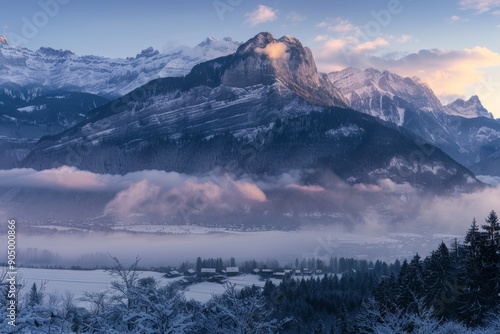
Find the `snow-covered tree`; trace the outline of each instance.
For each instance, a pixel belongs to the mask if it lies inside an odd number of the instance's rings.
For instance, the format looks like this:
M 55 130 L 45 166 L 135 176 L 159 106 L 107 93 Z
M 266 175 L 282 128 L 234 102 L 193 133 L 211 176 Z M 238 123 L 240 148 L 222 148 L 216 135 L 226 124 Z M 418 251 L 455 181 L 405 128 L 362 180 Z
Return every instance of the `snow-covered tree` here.
M 204 307 L 203 313 L 203 320 L 201 324 L 200 333 L 241 334 L 248 334 L 253 333 L 257 334 L 274 333 L 278 325 L 276 320 L 272 318 L 264 298 L 258 289 L 251 288 L 247 288 L 239 292 L 235 289 L 234 285 L 227 284 L 225 293 L 219 296 L 215 295 L 212 298 Z
M 140 286 L 137 290 L 136 298 L 134 298 L 134 305 L 130 311 L 123 315 L 123 321 L 133 323 L 133 333 L 163 333 L 167 334 L 182 333 L 186 333 L 193 326 L 192 317 L 192 313 L 187 311 L 186 304 L 183 296 L 173 286 L 168 286 L 157 288 L 158 283 L 148 280 L 147 284 Z

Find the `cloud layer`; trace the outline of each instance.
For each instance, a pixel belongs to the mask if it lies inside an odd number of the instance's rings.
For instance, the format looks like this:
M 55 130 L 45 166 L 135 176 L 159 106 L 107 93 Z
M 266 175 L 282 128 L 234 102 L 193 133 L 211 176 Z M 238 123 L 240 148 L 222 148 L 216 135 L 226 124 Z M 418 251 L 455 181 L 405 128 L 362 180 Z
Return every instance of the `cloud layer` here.
M 143 180 L 133 184 L 128 188 L 120 192 L 106 205 L 104 214 L 117 215 L 121 220 L 137 214 L 148 215 L 171 215 L 186 214 L 186 211 L 194 211 L 198 214 L 204 214 L 215 210 L 229 213 L 242 210 L 246 206 L 258 203 L 262 203 L 267 200 L 266 195 L 254 184 L 243 181 L 234 181 L 228 176 L 222 177 L 213 177 L 209 179 L 190 177 L 184 180 L 180 186 L 160 186 L 147 180 Z
M 251 26 L 256 26 L 262 24 L 262 23 L 271 22 L 277 19 L 278 18 L 277 13 L 278 12 L 270 7 L 260 4 L 259 4 L 257 8 L 252 12 L 245 14 L 246 19 L 246 23 Z
M 103 214 L 109 217 L 108 221 L 137 221 L 138 216 L 142 222 L 180 223 L 193 222 L 244 222 L 243 218 L 255 224 L 273 225 L 281 220 L 286 222 L 341 225 L 373 231 L 390 230 L 396 226 L 406 228 L 428 226 L 439 227 L 461 233 L 467 228 L 472 218 L 486 216 L 491 209 L 499 210 L 500 186 L 489 187 L 475 193 L 440 197 L 421 192 L 407 183 L 397 184 L 387 179 L 383 179 L 374 184 L 348 184 L 329 172 L 316 170 L 292 171 L 274 176 L 259 176 L 245 175 L 238 177 L 214 172 L 203 175 L 188 175 L 174 172 L 156 171 L 144 171 L 120 175 L 96 174 L 68 167 L 39 171 L 28 169 L 16 169 L 0 172 L 1 186 L 22 190 L 13 196 L 13 202 L 17 203 L 16 211 L 25 215 L 31 213 L 43 221 L 43 217 L 54 217 L 55 210 L 79 213 L 70 219 L 83 219 L 82 212 L 96 212 L 96 207 L 81 208 L 85 205 L 100 206 L 97 215 Z M 495 184 L 498 179 L 484 176 L 483 180 Z M 75 202 L 60 200 L 75 197 Z M 32 195 L 34 200 L 26 200 Z M 100 203 L 94 199 L 105 200 Z

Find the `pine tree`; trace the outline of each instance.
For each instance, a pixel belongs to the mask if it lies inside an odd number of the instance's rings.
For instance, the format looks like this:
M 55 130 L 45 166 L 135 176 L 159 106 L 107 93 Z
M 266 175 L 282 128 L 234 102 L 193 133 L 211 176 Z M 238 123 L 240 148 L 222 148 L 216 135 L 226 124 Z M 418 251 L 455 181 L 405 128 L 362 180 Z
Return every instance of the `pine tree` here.
M 482 228 L 486 231 L 489 241 L 490 239 L 491 244 L 496 246 L 498 251 L 498 247 L 500 243 L 500 223 L 497 215 L 495 211 L 492 210 L 489 215 L 485 220 L 486 221 L 486 225 L 482 225 Z
M 496 251 L 495 238 L 498 222 L 495 211 L 492 211 L 486 220 L 487 224 L 481 227 L 486 231 L 481 233 L 474 218 L 472 224 L 467 233 L 464 242 L 464 257 L 463 261 L 464 285 L 464 292 L 461 298 L 461 305 L 459 309 L 460 319 L 470 326 L 476 326 L 481 324 L 487 312 L 499 304 L 499 280 L 498 255 Z
M 380 308 L 383 312 L 387 311 L 394 312 L 398 305 L 396 304 L 399 292 L 399 288 L 395 277 L 392 272 L 391 275 L 382 277 L 379 283 L 376 287 L 372 292 L 374 299 L 378 304 Z
M 196 261 L 196 271 L 199 273 L 201 271 L 202 265 L 202 261 L 200 257 L 198 257 Z
M 481 279 L 481 268 L 482 264 L 481 259 L 481 244 L 483 238 L 478 226 L 475 217 L 465 237 L 463 249 L 464 249 L 463 269 L 464 277 L 464 293 L 461 297 L 461 304 L 459 308 L 460 319 L 470 326 L 478 325 L 483 317 L 482 312 L 480 292 L 480 287 L 479 283 Z
M 403 310 L 410 312 L 417 312 L 416 303 L 422 297 L 424 284 L 423 279 L 423 271 L 422 264 L 420 260 L 421 258 L 417 253 L 413 258 L 409 265 L 405 259 L 402 266 L 400 274 L 398 278 L 398 289 L 399 293 L 398 298 L 398 306 Z
M 443 241 L 435 252 L 434 250 L 426 260 L 425 265 L 424 283 L 425 289 L 425 298 L 427 305 L 432 305 L 436 316 L 449 319 L 454 316 L 458 295 L 458 286 L 455 274 L 453 268 L 450 254 L 446 246 Z
M 338 326 L 339 326 L 341 334 L 348 334 L 351 332 L 350 329 L 350 323 L 345 304 L 342 304 L 340 311 L 337 317 Z
M 36 283 L 33 283 L 32 288 L 31 286 L 30 292 L 28 298 L 28 305 L 32 307 L 36 306 L 41 304 L 41 298 L 42 298 L 41 294 L 38 290 Z
M 486 240 L 482 244 L 480 249 L 481 253 L 481 290 L 481 294 L 484 304 L 486 310 L 492 310 L 500 304 L 500 249 L 499 245 L 500 239 L 499 235 L 500 231 L 500 224 L 497 215 L 495 211 L 491 211 L 486 221 L 487 224 L 481 227 L 485 230 Z

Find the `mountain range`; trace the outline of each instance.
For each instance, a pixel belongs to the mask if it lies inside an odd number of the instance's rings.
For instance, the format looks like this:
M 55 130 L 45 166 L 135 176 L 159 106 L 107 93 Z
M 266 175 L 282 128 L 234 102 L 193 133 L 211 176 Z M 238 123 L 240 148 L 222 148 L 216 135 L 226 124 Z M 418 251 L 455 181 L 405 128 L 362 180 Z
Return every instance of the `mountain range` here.
M 195 64 L 234 52 L 240 43 L 228 38 L 219 40 L 211 36 L 193 48 L 179 47 L 168 53 L 162 53 L 152 48 L 145 49 L 134 57 L 123 59 L 112 59 L 96 56 L 79 56 L 68 50 L 57 50 L 50 48 L 41 48 L 35 51 L 20 47 L 10 46 L 5 38 L 0 39 L 0 149 L 4 155 L 0 165 L 1 169 L 15 166 L 26 154 L 29 148 L 42 136 L 56 134 L 86 119 L 87 112 L 156 78 L 174 76 L 182 76 L 188 73 Z
M 387 178 L 399 183 L 410 182 L 416 187 L 424 189 L 462 191 L 479 185 L 473 174 L 438 149 L 424 147 L 417 137 L 411 132 L 348 108 L 348 101 L 325 74 L 318 73 L 311 51 L 293 37 L 287 36 L 277 39 L 269 33 L 261 33 L 239 46 L 235 53 L 196 65 L 187 76 L 156 79 L 111 102 L 90 111 L 86 120 L 57 135 L 43 137 L 22 162 L 23 166 L 39 169 L 52 168 L 55 162 L 67 164 L 67 151 L 77 152 L 79 147 L 86 148 L 75 162 L 75 167 L 99 173 L 126 173 L 147 169 L 157 169 L 192 174 L 206 173 L 217 168 L 236 175 L 277 175 L 293 170 L 327 170 L 351 182 L 375 183 L 379 180 Z M 416 160 L 414 154 L 425 151 L 424 160 Z M 308 182 L 318 182 L 313 176 Z
M 418 188 L 439 191 L 465 191 L 481 185 L 469 168 L 479 171 L 494 165 L 500 134 L 500 125 L 482 106 L 477 97 L 443 106 L 429 87 L 417 78 L 403 78 L 388 71 L 347 69 L 329 74 L 318 73 L 311 51 L 290 35 L 278 39 L 269 33 L 261 33 L 243 44 L 227 39 L 220 41 L 208 39 L 197 47 L 208 55 L 227 54 L 211 60 L 186 56 L 184 51 L 166 55 L 147 49 L 136 57 L 123 60 L 111 60 L 92 56 L 78 57 L 71 52 L 42 49 L 35 51 L 4 46 L 0 49 L 0 75 L 6 84 L 30 91 L 32 95 L 8 95 L 31 104 L 15 108 L 20 113 L 38 114 L 40 103 L 32 103 L 35 95 L 53 94 L 55 90 L 97 96 L 93 105 L 78 113 L 82 118 L 59 122 L 67 129 L 57 133 L 48 133 L 30 147 L 24 147 L 17 166 L 41 169 L 52 168 L 56 165 L 72 165 L 80 169 L 101 173 L 126 173 L 146 169 L 157 169 L 192 174 L 206 173 L 217 168 L 238 175 L 276 175 L 292 170 L 327 170 L 352 183 L 374 183 L 383 178 L 399 183 L 407 182 Z M 32 61 L 47 65 L 50 80 L 41 83 L 41 75 L 16 70 Z M 68 159 L 68 151 L 76 152 L 79 159 Z M 307 182 L 319 182 L 312 176 Z M 490 167 L 492 175 L 499 172 Z
M 182 76 L 188 73 L 194 65 L 204 61 L 226 55 L 234 52 L 240 43 L 228 38 L 220 40 L 210 37 L 193 48 L 181 48 L 175 49 L 168 53 L 161 53 L 151 47 L 142 51 L 134 57 L 113 59 L 91 55 L 79 56 L 68 50 L 57 50 L 47 47 L 41 48 L 35 51 L 20 47 L 15 47 L 5 44 L 1 44 L 0 51 L 0 89 L 7 93 L 13 86 L 37 89 L 38 94 L 44 91 L 62 90 L 83 92 L 108 97 L 116 97 L 121 96 L 142 85 L 156 78 L 176 76 Z M 24 99 L 34 98 L 32 93 L 31 97 L 24 95 Z

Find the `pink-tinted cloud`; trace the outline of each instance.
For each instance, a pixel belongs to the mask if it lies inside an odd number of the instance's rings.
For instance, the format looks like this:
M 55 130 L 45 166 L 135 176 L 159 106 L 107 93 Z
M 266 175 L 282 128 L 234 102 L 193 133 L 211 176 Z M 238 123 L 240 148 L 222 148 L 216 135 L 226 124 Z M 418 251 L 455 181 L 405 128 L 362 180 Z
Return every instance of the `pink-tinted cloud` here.
M 391 56 L 381 56 L 373 54 L 377 47 L 386 44 L 381 40 L 359 45 L 354 44 L 342 39 L 332 39 L 322 43 L 314 52 L 319 70 L 325 72 L 336 71 L 348 67 L 352 67 L 364 69 L 372 67 L 382 70 L 388 70 L 403 76 L 412 77 L 416 76 L 428 84 L 443 102 L 448 102 L 447 97 L 452 96 L 460 96 L 465 97 L 477 94 L 487 109 L 500 117 L 499 111 L 497 106 L 500 105 L 500 54 L 486 48 L 477 46 L 472 48 L 457 50 L 429 49 L 397 57 Z
M 277 15 L 277 11 L 270 7 L 260 4 L 259 4 L 257 8 L 252 12 L 245 14 L 245 17 L 247 17 L 246 23 L 250 25 L 251 26 L 255 26 L 259 25 L 263 23 L 275 21 L 278 17 Z
M 491 11 L 492 9 L 499 8 L 500 6 L 500 0 L 460 0 L 460 7 L 463 9 L 467 9 L 476 11 L 478 13 L 483 13 Z
M 247 182 L 242 181 L 238 181 L 234 183 L 236 187 L 237 188 L 244 198 L 252 200 L 258 202 L 265 202 L 267 198 L 263 191 L 260 189 L 254 184 Z
M 462 18 L 460 16 L 454 15 L 452 16 L 447 19 L 448 23 L 452 24 L 458 22 L 462 20 Z
M 106 182 L 105 177 L 89 172 L 79 170 L 73 167 L 64 166 L 54 169 L 39 171 L 32 169 L 22 169 L 0 170 L 0 180 L 2 180 L 2 185 L 7 186 L 26 186 L 36 188 L 52 188 L 82 190 L 102 190 L 106 188 Z
M 286 53 L 287 49 L 287 45 L 285 43 L 279 42 L 275 42 L 277 43 L 271 43 L 266 45 L 265 48 L 257 48 L 256 51 L 262 53 L 266 54 L 269 58 L 274 59 L 283 58 Z
M 266 202 L 267 198 L 263 191 L 255 184 L 245 181 L 235 180 L 227 176 L 196 177 L 192 176 L 184 180 L 181 184 L 172 187 L 158 185 L 146 180 L 135 183 L 126 189 L 120 192 L 106 205 L 105 213 L 114 215 L 124 218 L 139 214 L 158 214 L 166 216 L 178 215 L 181 208 L 188 208 L 199 213 L 215 210 L 219 210 L 231 212 L 247 205 Z
M 377 39 L 363 43 L 357 45 L 354 49 L 357 52 L 362 52 L 373 51 L 383 46 L 385 46 L 389 44 L 389 42 L 388 41 L 384 39 L 379 37 Z
M 286 188 L 290 189 L 294 189 L 306 192 L 321 192 L 325 191 L 325 188 L 321 187 L 323 186 L 315 185 L 303 185 L 295 184 L 291 184 L 286 187 Z
M 402 44 L 409 42 L 413 38 L 412 36 L 407 34 L 404 34 L 402 35 L 398 38 L 395 40 L 399 43 Z

